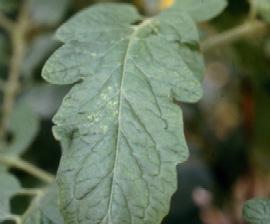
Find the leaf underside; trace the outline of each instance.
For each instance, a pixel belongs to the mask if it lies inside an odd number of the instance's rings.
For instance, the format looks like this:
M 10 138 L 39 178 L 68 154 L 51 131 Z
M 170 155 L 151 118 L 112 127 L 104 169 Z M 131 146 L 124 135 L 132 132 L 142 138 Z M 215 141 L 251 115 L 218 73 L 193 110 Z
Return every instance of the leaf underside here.
M 64 44 L 47 62 L 43 70 L 43 77 L 48 81 L 55 84 L 75 84 L 63 101 L 62 105 L 54 118 L 54 134 L 62 143 L 63 153 L 58 172 L 57 179 L 60 192 L 61 209 L 66 224 L 108 224 L 155 224 L 160 223 L 168 211 L 171 197 L 176 188 L 176 164 L 187 159 L 188 153 L 183 130 L 182 111 L 173 101 L 196 102 L 201 96 L 202 92 L 200 83 L 202 70 L 201 57 L 198 52 L 198 37 L 196 27 L 190 16 L 182 11 L 170 9 L 153 18 L 143 18 L 132 6 L 123 4 L 103 4 L 86 9 L 71 19 L 58 30 L 57 36 Z
M 250 224 L 269 224 L 270 222 L 270 199 L 253 199 L 248 201 L 247 201 L 244 207 L 243 214 L 246 221 Z

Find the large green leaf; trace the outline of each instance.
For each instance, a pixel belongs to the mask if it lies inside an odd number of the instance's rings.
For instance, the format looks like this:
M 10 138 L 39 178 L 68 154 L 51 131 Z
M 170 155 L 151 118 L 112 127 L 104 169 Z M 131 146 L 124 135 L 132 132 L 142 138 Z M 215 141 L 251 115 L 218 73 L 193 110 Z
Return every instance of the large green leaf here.
M 243 214 L 246 221 L 250 224 L 269 224 L 270 222 L 270 199 L 253 199 L 248 201 L 247 201 L 244 207 Z
M 0 176 L 0 222 L 1 222 L 7 219 L 11 216 L 10 211 L 10 198 L 20 189 L 20 185 L 17 179 L 12 175 L 7 173 L 2 173 L 1 171 Z
M 227 0 L 176 0 L 176 5 L 178 5 L 174 8 L 178 8 L 186 11 L 191 15 L 194 20 L 199 21 L 205 21 L 210 19 L 216 16 L 220 13 L 221 13 L 223 9 L 227 6 Z
M 56 138 L 60 140 L 64 149 L 58 172 L 57 179 L 60 190 L 60 203 L 66 224 L 78 223 L 83 224 L 107 223 L 114 224 L 132 223 L 141 224 L 158 224 L 168 212 L 171 196 L 176 189 L 176 164 L 185 161 L 188 155 L 183 129 L 182 112 L 173 101 L 196 102 L 201 96 L 202 92 L 200 82 L 201 74 L 194 74 L 196 60 L 192 62 L 191 55 L 200 54 L 194 49 L 192 54 L 186 52 L 187 48 L 199 45 L 196 27 L 189 15 L 182 11 L 170 9 L 155 17 L 145 19 L 130 5 L 105 4 L 86 9 L 62 26 L 57 33 L 57 37 L 65 43 L 48 61 L 43 70 L 43 77 L 51 83 L 60 84 L 75 84 L 64 100 L 54 119 L 55 124 L 54 131 Z M 189 59 L 182 58 L 187 55 Z
M 58 206 L 58 198 L 57 189 L 55 184 L 53 184 L 53 185 L 49 187 L 47 191 L 42 193 L 44 195 L 37 196 L 32 203 L 32 204 L 23 216 L 22 220 L 23 224 L 64 224 L 63 219 L 60 213 Z

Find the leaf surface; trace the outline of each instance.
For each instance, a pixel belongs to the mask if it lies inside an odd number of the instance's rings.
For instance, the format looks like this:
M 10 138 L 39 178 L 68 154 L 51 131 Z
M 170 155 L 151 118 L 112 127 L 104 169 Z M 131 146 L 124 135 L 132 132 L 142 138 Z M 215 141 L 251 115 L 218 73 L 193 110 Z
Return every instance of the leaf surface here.
M 182 111 L 173 101 L 196 102 L 201 96 L 201 69 L 197 69 L 191 55 L 200 58 L 198 51 L 189 49 L 189 46 L 198 46 L 198 36 L 195 24 L 188 14 L 183 11 L 168 10 L 153 18 L 144 18 L 130 5 L 105 4 L 86 9 L 71 19 L 58 30 L 57 37 L 65 43 L 47 62 L 43 70 L 43 77 L 51 83 L 60 84 L 75 84 L 63 101 L 62 105 L 54 118 L 54 134 L 61 142 L 64 149 L 58 172 L 57 179 L 60 190 L 60 200 L 61 208 L 66 224 L 96 224 L 127 224 L 155 224 L 160 223 L 168 211 L 171 196 L 176 189 L 176 164 L 187 159 L 188 153 L 183 130 Z
M 205 21 L 213 18 L 222 12 L 227 5 L 227 0 L 176 0 L 176 7 L 174 8 L 179 9 L 188 12 L 195 21 Z
M 55 184 L 54 184 L 50 186 L 46 192 L 43 192 L 43 195 L 37 196 L 37 198 L 31 203 L 33 203 L 28 211 L 24 214 L 23 219 L 23 224 L 64 224 L 63 219 L 60 213 L 58 206 L 58 197 L 57 188 Z
M 61 103 L 63 98 L 66 94 L 70 88 L 67 86 L 59 86 L 46 84 L 42 84 L 40 85 L 35 85 L 24 94 L 22 100 L 26 102 L 29 106 L 39 117 L 47 119 L 51 119 L 51 118 L 55 113 L 59 107 Z
M 50 54 L 59 46 L 56 40 L 55 41 L 51 33 L 44 33 L 46 34 L 41 34 L 34 38 L 29 45 L 28 48 L 22 67 L 22 73 L 24 77 L 25 78 L 30 79 L 30 77 L 34 75 L 36 70 L 44 61 L 48 56 Z
M 63 18 L 71 3 L 71 0 L 45 0 L 47 1 L 41 0 L 28 0 L 30 3 L 31 15 L 33 22 L 37 24 L 38 25 L 53 25 L 59 23 Z
M 254 199 L 247 201 L 244 207 L 243 214 L 246 221 L 250 224 L 269 224 L 270 222 L 270 200 L 268 199 Z
M 254 6 L 258 14 L 262 16 L 267 22 L 270 22 L 270 1 L 268 0 L 255 0 L 251 2 L 253 3 L 251 4 L 254 4 Z
M 0 157 L 1 155 L 17 157 L 23 154 L 31 144 L 39 129 L 39 120 L 37 116 L 25 103 L 21 102 L 14 109 L 10 119 L 9 131 L 12 137 L 11 136 L 11 141 L 9 143 L 0 145 Z
M 20 185 L 17 179 L 12 175 L 5 172 L 1 172 L 0 175 L 0 222 L 1 222 L 9 218 L 11 214 L 10 213 L 10 198 L 20 189 Z

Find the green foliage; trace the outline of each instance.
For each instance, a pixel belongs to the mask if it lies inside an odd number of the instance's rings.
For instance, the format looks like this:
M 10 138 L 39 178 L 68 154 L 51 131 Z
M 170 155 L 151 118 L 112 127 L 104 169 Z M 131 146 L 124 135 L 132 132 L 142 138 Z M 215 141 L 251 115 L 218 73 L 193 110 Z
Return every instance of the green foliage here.
M 1 142 L 0 149 L 0 160 L 2 161 L 5 157 L 14 159 L 21 156 L 25 152 L 32 142 L 39 128 L 39 121 L 37 116 L 23 103 L 19 103 L 15 108 L 10 118 L 9 133 L 11 136 L 10 142 Z M 5 166 L 5 164 L 0 164 L 0 221 L 3 221 L 12 217 L 10 213 L 9 204 L 10 199 L 20 188 L 20 184 L 17 178 L 7 172 L 8 166 Z
M 260 15 L 266 20 L 269 22 L 270 22 L 270 1 L 268 0 L 254 0 L 253 3 L 255 8 L 259 15 Z
M 23 96 L 23 99 L 32 110 L 42 118 L 48 119 L 52 119 L 51 118 L 58 108 L 61 103 L 64 96 L 67 92 L 69 88 L 65 86 L 55 86 L 47 84 L 42 84 L 44 85 L 37 85 L 32 88 Z
M 19 103 L 15 108 L 12 115 L 11 116 L 10 121 L 9 132 L 12 137 L 9 143 L 0 146 L 0 155 L 6 155 L 14 157 L 18 157 L 24 153 L 30 145 L 31 144 L 39 129 L 39 120 L 37 116 L 27 105 L 23 103 Z
M 270 222 L 270 200 L 268 199 L 254 199 L 247 201 L 244 207 L 243 214 L 246 221 L 250 224 L 269 224 Z
M 9 124 L 0 142 L 0 222 L 10 219 L 22 224 L 64 224 L 112 223 L 159 224 L 168 211 L 171 197 L 176 188 L 176 164 L 187 160 L 188 154 L 183 128 L 182 111 L 175 101 L 192 103 L 198 101 L 202 95 L 201 84 L 204 66 L 199 44 L 199 37 L 195 23 L 209 20 L 220 13 L 228 5 L 226 0 L 179 0 L 169 9 L 151 18 L 141 16 L 133 6 L 124 4 L 104 4 L 85 9 L 59 28 L 56 36 L 64 44 L 50 57 L 43 70 L 43 76 L 48 82 L 65 86 L 59 87 L 46 85 L 40 81 L 40 77 L 34 77 L 44 60 L 58 44 L 51 38 L 51 32 L 66 16 L 82 7 L 84 1 L 59 0 L 0 0 L 0 20 L 0 65 L 1 75 L 0 90 L 4 96 L 7 91 L 5 84 L 9 77 L 4 72 L 12 69 L 12 62 L 15 61 L 15 75 L 21 85 L 10 101 L 13 112 L 8 116 Z M 64 99 L 62 105 L 53 120 L 55 124 L 54 135 L 63 145 L 63 153 L 57 176 L 58 186 L 51 184 L 53 177 L 20 158 L 30 147 L 39 129 L 38 113 L 44 120 L 49 118 L 59 104 L 60 99 L 69 87 L 68 84 L 74 85 Z M 251 224 L 260 224 L 269 223 L 269 199 L 255 199 L 247 202 L 244 211 L 245 219 Z M 35 195 L 35 189 L 22 189 L 16 177 L 7 172 L 11 166 L 48 182 L 48 186 L 40 188 Z M 17 192 L 33 197 L 32 202 L 22 215 L 11 215 L 10 200 Z M 261 22 L 263 26 L 270 21 L 270 0 L 252 0 L 255 12 L 263 18 L 259 21 L 254 17 L 252 22 Z M 231 34 L 217 35 L 216 41 L 234 41 L 246 35 L 236 27 Z M 24 47 L 23 57 L 16 55 L 16 45 L 11 41 L 20 38 L 18 49 Z M 28 2 L 28 10 L 20 11 L 25 2 Z M 20 28 L 27 27 L 25 33 Z M 26 36 L 20 37 L 20 31 Z M 263 123 L 265 118 L 260 114 Z
M 19 0 L 0 0 L 0 11 L 6 13 L 8 13 L 12 12 L 17 9 L 18 1 Z
M 54 134 L 62 143 L 64 150 L 58 172 L 58 183 L 60 191 L 60 202 L 65 223 L 154 223 L 159 223 L 168 212 L 171 196 L 176 189 L 176 164 L 187 159 L 188 153 L 183 131 L 182 112 L 173 102 L 175 100 L 185 102 L 196 102 L 201 96 L 201 88 L 202 66 L 196 65 L 197 60 L 201 61 L 198 49 L 198 35 L 195 25 L 187 11 L 192 14 L 201 13 L 201 17 L 193 17 L 198 20 L 209 18 L 220 11 L 224 4 L 212 5 L 212 1 L 202 3 L 202 10 L 194 8 L 186 1 L 182 1 L 183 9 L 174 7 L 152 18 L 144 18 L 132 6 L 123 4 L 116 5 L 112 4 L 98 5 L 84 10 L 58 29 L 57 36 L 65 44 L 50 57 L 43 70 L 43 77 L 48 81 L 55 84 L 75 84 L 64 100 L 53 120 L 55 124 Z M 213 6 L 208 9 L 209 16 L 206 11 L 206 6 Z
M 31 206 L 24 215 L 22 219 L 23 224 L 40 224 L 38 223 L 47 224 L 64 224 L 63 220 L 58 207 L 58 198 L 57 189 L 55 184 L 52 184 L 47 190 L 41 193 L 34 200 L 31 205 Z
M 223 11 L 224 9 L 227 5 L 227 0 L 176 0 L 176 7 L 174 8 L 179 9 L 188 12 L 194 20 L 199 22 L 208 20 L 214 17 Z
M 38 36 L 32 40 L 31 44 L 28 48 L 26 55 L 26 57 L 23 64 L 22 69 L 23 76 L 30 79 L 34 73 L 35 69 L 36 69 L 44 62 L 44 58 L 45 58 L 54 50 L 57 45 L 56 39 L 55 41 L 51 33 L 47 33 Z
M 36 25 L 53 25 L 59 23 L 65 14 L 69 6 L 71 1 L 69 0 L 45 0 L 47 1 L 41 0 L 29 0 L 32 13 L 32 18 Z
M 0 32 L 0 68 L 1 70 L 3 66 L 7 64 L 8 58 L 8 53 L 7 44 L 6 46 L 7 42 L 6 37 L 2 34 Z
M 10 213 L 10 201 L 11 197 L 15 195 L 18 191 L 20 189 L 20 185 L 16 178 L 12 175 L 7 173 L 0 173 L 0 217 L 0 222 L 1 222 L 9 218 L 10 218 L 11 214 Z

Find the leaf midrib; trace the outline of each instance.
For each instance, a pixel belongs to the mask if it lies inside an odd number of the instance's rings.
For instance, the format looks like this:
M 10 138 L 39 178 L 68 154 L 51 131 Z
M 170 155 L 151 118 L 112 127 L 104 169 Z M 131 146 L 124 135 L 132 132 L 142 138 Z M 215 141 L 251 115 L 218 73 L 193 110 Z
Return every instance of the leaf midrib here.
M 108 222 L 109 224 L 113 224 L 112 218 L 111 216 L 112 200 L 114 189 L 114 184 L 116 173 L 118 161 L 119 146 L 119 142 L 121 130 L 121 120 L 122 112 L 123 92 L 123 88 L 125 79 L 126 69 L 128 58 L 129 52 L 132 47 L 134 40 L 136 40 L 136 36 L 142 29 L 142 28 L 146 26 L 152 22 L 152 19 L 145 19 L 142 23 L 138 25 L 133 27 L 134 31 L 130 36 L 129 40 L 124 57 L 123 67 L 121 75 L 121 79 L 119 95 L 119 103 L 118 112 L 119 110 L 118 119 L 117 137 L 116 144 L 116 150 L 114 159 L 114 163 L 112 171 L 113 175 L 112 174 L 111 191 L 109 201 L 108 211 L 106 216 L 104 217 L 105 219 L 108 215 Z

